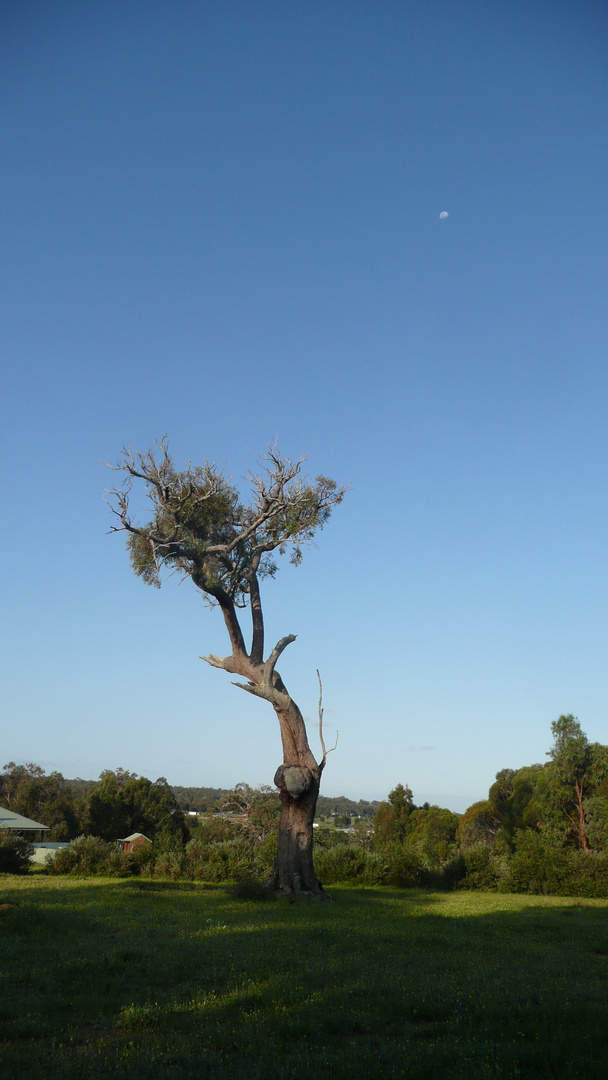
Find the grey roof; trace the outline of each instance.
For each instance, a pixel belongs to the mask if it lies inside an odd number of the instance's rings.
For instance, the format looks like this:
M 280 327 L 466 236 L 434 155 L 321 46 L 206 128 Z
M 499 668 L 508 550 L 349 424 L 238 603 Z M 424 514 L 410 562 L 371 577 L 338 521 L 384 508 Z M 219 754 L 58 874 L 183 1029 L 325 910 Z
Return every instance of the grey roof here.
M 121 842 L 125 842 L 134 841 L 135 839 L 142 838 L 148 840 L 148 842 L 152 842 L 144 835 L 139 832 L 136 832 L 125 838 L 119 838 Z
M 4 808 L 0 807 L 0 829 L 8 829 L 18 831 L 38 831 L 43 830 L 48 831 L 49 827 L 33 820 Z

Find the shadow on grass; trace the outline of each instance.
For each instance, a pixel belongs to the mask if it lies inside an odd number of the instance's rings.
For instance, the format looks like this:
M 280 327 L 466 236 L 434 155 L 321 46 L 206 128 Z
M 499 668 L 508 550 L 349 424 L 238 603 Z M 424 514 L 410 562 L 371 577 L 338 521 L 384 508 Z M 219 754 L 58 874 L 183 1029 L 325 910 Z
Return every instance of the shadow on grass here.
M 608 903 L 479 894 L 333 888 L 334 904 L 303 900 L 295 905 L 234 902 L 220 886 L 154 881 L 71 881 L 48 879 L 14 892 L 15 907 L 0 926 L 0 942 L 16 978 L 2 987 L 2 1019 L 7 1038 L 0 1052 L 19 1077 L 192 1076 L 313 1079 L 323 1070 L 339 1080 L 361 1076 L 466 1077 L 603 1077 L 608 1069 L 608 1038 L 604 1021 L 608 983 Z

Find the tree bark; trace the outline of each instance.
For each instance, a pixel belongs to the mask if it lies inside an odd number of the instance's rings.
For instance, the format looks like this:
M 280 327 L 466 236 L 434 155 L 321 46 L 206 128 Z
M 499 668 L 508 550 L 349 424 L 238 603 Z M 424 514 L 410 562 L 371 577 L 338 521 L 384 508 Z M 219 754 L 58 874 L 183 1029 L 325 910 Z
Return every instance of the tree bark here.
M 267 887 L 293 901 L 301 892 L 325 900 L 327 896 L 315 874 L 313 860 L 313 826 L 323 766 L 317 763 L 309 747 L 304 720 L 298 707 L 283 689 L 273 702 L 279 723 L 283 748 L 283 763 L 276 771 L 274 781 L 280 792 L 281 812 L 277 841 L 277 853 L 273 872 Z
M 250 656 L 237 650 L 229 657 L 222 658 L 211 656 L 203 658 L 214 666 L 246 677 L 249 682 L 235 684 L 254 695 L 270 702 L 273 706 L 279 722 L 283 753 L 283 763 L 276 771 L 274 781 L 280 792 L 281 810 L 278 833 L 277 852 L 273 873 L 267 884 L 269 888 L 292 901 L 302 893 L 327 900 L 327 896 L 316 876 L 313 863 L 313 825 L 325 758 L 318 764 L 309 747 L 305 723 L 299 708 L 289 695 L 275 667 L 276 661 L 286 646 L 295 638 L 289 634 L 277 644 L 264 665 L 253 665 Z
M 285 787 L 281 774 L 285 767 L 281 765 L 275 777 L 275 784 L 280 788 L 281 812 L 277 842 L 277 852 L 273 872 L 267 886 L 278 894 L 286 896 L 291 902 L 302 893 L 322 899 L 328 898 L 316 876 L 313 861 L 313 825 L 320 784 L 320 780 L 311 775 L 308 789 L 296 800 Z

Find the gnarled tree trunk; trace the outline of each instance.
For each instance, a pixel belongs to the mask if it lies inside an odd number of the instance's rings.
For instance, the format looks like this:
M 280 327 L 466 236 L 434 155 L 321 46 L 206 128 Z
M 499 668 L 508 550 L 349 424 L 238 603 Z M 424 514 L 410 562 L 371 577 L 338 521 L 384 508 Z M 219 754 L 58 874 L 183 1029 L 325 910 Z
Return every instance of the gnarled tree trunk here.
M 284 784 L 284 766 L 280 766 L 275 777 L 275 784 L 280 788 L 281 810 L 277 844 L 277 854 L 272 875 L 268 883 L 269 888 L 291 899 L 303 892 L 324 899 L 326 895 L 316 876 L 313 863 L 313 825 L 320 784 L 320 780 L 309 773 L 309 786 L 302 796 L 294 797 Z M 299 767 L 288 766 L 289 771 Z
M 280 792 L 281 810 L 278 833 L 277 852 L 273 873 L 267 887 L 291 900 L 303 892 L 325 900 L 327 896 L 315 874 L 313 862 L 313 825 L 323 769 L 326 755 L 324 750 L 322 761 L 318 764 L 309 747 L 305 723 L 299 708 L 289 695 L 275 667 L 279 655 L 288 644 L 295 639 L 293 635 L 289 635 L 280 641 L 264 665 L 253 665 L 247 653 L 233 652 L 231 657 L 221 658 L 213 656 L 203 658 L 213 665 L 247 677 L 249 682 L 235 684 L 254 695 L 270 702 L 273 706 L 279 722 L 283 752 L 283 763 L 276 771 L 274 781 Z M 323 713 L 320 706 L 320 721 Z
M 326 895 L 315 874 L 313 862 L 313 825 L 324 762 L 318 764 L 309 748 L 304 720 L 297 706 L 282 689 L 289 702 L 281 707 L 274 706 L 280 725 L 283 747 L 284 762 L 276 771 L 274 781 L 280 792 L 281 810 L 277 843 L 277 854 L 273 873 L 268 886 L 292 899 L 302 892 L 324 899 Z

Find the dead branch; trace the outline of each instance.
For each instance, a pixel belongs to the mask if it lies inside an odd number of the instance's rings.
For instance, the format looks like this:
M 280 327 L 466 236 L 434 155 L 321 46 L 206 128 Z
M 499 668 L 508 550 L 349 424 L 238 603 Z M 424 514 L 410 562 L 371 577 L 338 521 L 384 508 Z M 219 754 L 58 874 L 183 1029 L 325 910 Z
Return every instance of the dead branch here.
M 224 659 L 213 654 L 208 655 L 210 656 L 200 656 L 199 658 L 203 660 L 212 666 L 216 668 L 223 669 L 225 668 L 225 663 Z
M 318 708 L 319 714 L 319 735 L 323 754 L 320 766 L 321 771 L 325 767 L 327 756 L 337 748 L 339 732 L 336 730 L 336 741 L 333 747 L 328 751 L 326 749 L 323 733 L 323 719 L 324 711 L 322 705 L 322 683 L 319 671 L 317 668 L 317 673 L 319 684 L 319 704 Z

